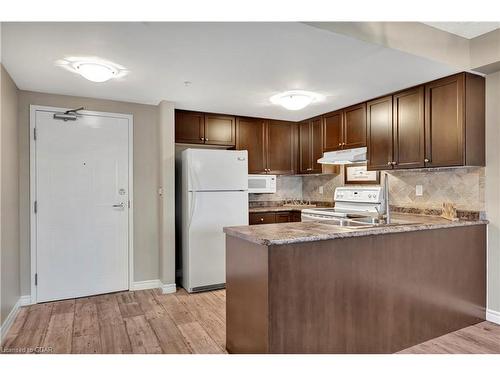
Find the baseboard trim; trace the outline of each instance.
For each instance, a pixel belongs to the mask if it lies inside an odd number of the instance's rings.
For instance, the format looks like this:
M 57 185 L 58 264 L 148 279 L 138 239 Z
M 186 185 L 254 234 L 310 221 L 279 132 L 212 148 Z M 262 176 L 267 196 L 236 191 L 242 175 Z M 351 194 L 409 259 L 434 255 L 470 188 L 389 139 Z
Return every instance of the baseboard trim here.
M 164 294 L 175 293 L 176 291 L 176 284 L 163 284 L 160 280 L 156 279 L 157 280 L 149 280 L 134 282 L 132 286 L 131 290 L 138 290 L 153 289 L 158 288 L 162 289 L 162 293 Z
M 133 282 L 131 290 L 141 290 L 150 289 L 161 288 L 162 284 L 160 280 L 156 279 L 157 280 L 151 280 L 137 281 Z
M 4 322 L 0 327 L 0 344 L 2 343 L 6 336 L 9 330 L 14 322 L 21 307 L 31 304 L 31 295 L 24 295 L 26 296 L 21 296 L 11 310 Z
M 176 291 L 176 285 L 175 283 L 173 284 L 166 284 L 162 285 L 162 290 L 163 294 L 168 294 L 175 293 Z
M 486 311 L 486 320 L 500 325 L 500 312 L 494 310 L 488 309 Z

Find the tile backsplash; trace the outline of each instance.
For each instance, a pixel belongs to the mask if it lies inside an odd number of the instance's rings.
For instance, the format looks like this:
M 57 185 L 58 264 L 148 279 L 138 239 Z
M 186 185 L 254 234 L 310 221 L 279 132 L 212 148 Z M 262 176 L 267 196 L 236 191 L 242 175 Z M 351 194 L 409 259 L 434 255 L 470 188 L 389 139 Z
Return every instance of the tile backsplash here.
M 276 187 L 276 193 L 249 194 L 249 201 L 281 201 L 285 199 L 302 199 L 302 185 L 303 181 L 301 176 L 277 176 Z
M 390 172 L 389 185 L 391 204 L 403 207 L 432 208 L 441 208 L 443 202 L 454 203 L 459 210 L 484 211 L 485 207 L 484 189 L 485 183 L 485 172 L 483 167 L 469 167 L 467 168 L 449 168 L 417 170 L 403 170 Z M 415 185 L 421 185 L 423 189 L 423 193 L 420 197 L 415 194 Z
M 403 207 L 434 209 L 440 209 L 443 202 L 450 202 L 456 204 L 458 210 L 484 211 L 484 183 L 485 178 L 484 167 L 461 167 L 459 168 L 422 169 L 393 171 L 389 172 L 389 181 L 391 205 Z M 287 198 L 291 198 L 323 202 L 332 202 L 335 188 L 344 185 L 343 167 L 339 174 L 302 176 L 278 176 L 277 183 L 277 192 L 273 194 L 250 194 L 250 201 L 279 201 Z M 423 192 L 422 196 L 416 196 L 415 191 L 416 185 L 422 185 Z M 320 194 L 320 187 L 324 189 Z

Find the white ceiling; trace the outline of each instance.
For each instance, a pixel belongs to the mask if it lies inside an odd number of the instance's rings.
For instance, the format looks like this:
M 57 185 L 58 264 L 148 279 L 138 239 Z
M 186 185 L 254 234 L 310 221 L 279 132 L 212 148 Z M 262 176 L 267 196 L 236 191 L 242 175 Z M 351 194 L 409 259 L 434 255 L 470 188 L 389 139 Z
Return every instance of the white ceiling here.
M 464 38 L 471 39 L 476 37 L 487 33 L 500 28 L 500 22 L 425 22 L 425 24 L 444 31 L 460 36 Z
M 151 104 L 157 104 L 161 99 L 175 102 L 177 108 L 292 120 L 299 120 L 456 72 L 452 67 L 409 54 L 299 23 L 4 23 L 2 35 L 3 63 L 20 89 L 69 95 L 93 97 Z M 55 65 L 56 60 L 71 56 L 96 56 L 125 66 L 130 72 L 126 77 L 98 84 L 90 82 L 79 76 Z M 288 111 L 269 102 L 269 97 L 278 92 L 293 89 L 313 91 L 326 95 L 326 99 L 299 111 Z M 192 81 L 187 88 L 183 81 Z

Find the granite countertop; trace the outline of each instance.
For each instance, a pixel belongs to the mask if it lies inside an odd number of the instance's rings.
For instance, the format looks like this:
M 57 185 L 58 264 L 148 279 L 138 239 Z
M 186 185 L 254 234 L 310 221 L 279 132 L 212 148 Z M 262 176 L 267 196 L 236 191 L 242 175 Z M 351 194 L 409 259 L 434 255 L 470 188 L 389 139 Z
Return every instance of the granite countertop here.
M 304 242 L 308 242 L 341 238 L 377 235 L 425 230 L 477 225 L 484 225 L 488 224 L 488 220 L 470 220 L 450 221 L 440 217 L 434 216 L 403 214 L 391 214 L 392 224 L 387 226 L 384 225 L 375 227 L 347 228 L 313 221 L 289 223 L 269 224 L 246 226 L 225 227 L 224 232 L 228 235 L 240 238 L 255 243 L 268 246 Z
M 253 207 L 249 208 L 249 213 L 253 213 L 274 212 L 278 212 L 297 211 L 301 211 L 305 209 L 312 208 L 320 207 L 321 206 L 311 205 L 312 206 L 300 205 L 295 206 L 289 205 L 291 206 L 273 206 Z

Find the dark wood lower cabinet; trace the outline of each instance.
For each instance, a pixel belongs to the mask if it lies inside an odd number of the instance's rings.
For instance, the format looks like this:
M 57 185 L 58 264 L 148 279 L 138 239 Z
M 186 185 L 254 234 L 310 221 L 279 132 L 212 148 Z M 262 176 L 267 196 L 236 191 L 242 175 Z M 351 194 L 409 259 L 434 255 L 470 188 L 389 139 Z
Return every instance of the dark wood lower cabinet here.
M 265 246 L 256 244 L 230 235 L 226 236 L 226 283 L 227 329 L 226 348 L 231 353 L 392 353 L 484 320 L 486 301 L 486 225 L 470 226 L 356 237 L 301 243 Z
M 280 211 L 278 212 L 271 212 L 249 213 L 249 225 L 264 224 L 278 223 L 295 222 L 301 222 L 301 211 Z

